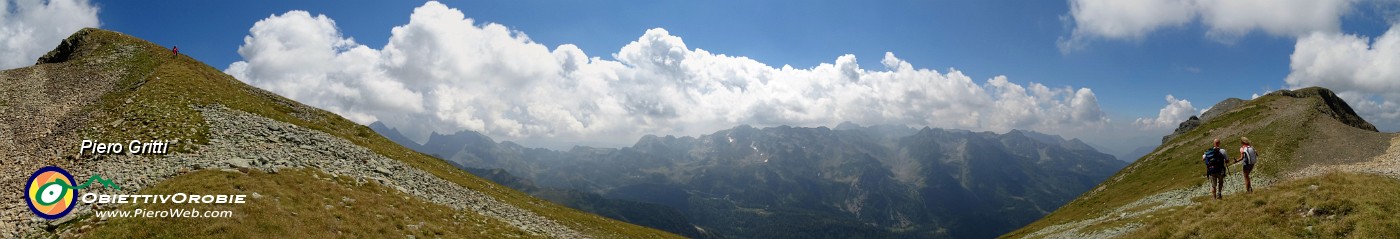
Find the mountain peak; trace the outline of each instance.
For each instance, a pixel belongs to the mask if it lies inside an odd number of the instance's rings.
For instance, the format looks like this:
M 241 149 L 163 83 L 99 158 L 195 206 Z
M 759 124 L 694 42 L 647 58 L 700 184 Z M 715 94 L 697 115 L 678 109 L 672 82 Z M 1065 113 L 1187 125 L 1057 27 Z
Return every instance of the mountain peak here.
M 116 33 L 94 28 L 84 28 L 61 41 L 57 47 L 39 58 L 35 64 L 58 63 L 65 62 L 71 59 L 81 58 L 90 54 L 94 49 L 95 44 L 88 38 L 89 34 L 96 32 L 103 34 Z
M 1237 98 L 1232 97 L 1221 101 L 1211 107 L 1201 114 L 1199 118 L 1202 120 L 1208 120 L 1220 115 L 1236 107 L 1245 102 L 1244 100 Z
M 391 141 L 412 149 L 421 151 L 423 145 L 411 140 L 405 136 L 395 128 L 392 128 L 380 121 L 376 121 L 368 125 L 369 128 L 385 137 Z
M 1241 165 L 1229 165 L 1226 170 L 1225 202 L 1229 203 L 1243 197 L 1253 197 L 1248 204 L 1284 208 L 1307 208 L 1315 202 L 1270 199 L 1282 194 L 1316 194 L 1312 191 L 1300 192 L 1299 187 L 1286 185 L 1336 183 L 1338 178 L 1347 176 L 1328 175 L 1321 178 L 1311 177 L 1336 172 L 1394 172 L 1393 156 L 1388 156 L 1397 134 L 1378 132 L 1375 127 L 1357 115 L 1347 103 L 1330 90 L 1318 86 L 1294 90 L 1280 90 L 1249 100 L 1227 99 L 1214 106 L 1200 117 L 1193 116 L 1185 121 L 1156 148 L 1089 192 L 1085 193 L 1039 221 L 1005 236 L 1010 237 L 1091 237 L 1105 233 L 1131 238 L 1155 235 L 1156 230 L 1092 231 L 1088 225 L 1104 225 L 1104 218 L 1141 223 L 1141 228 L 1171 228 L 1183 219 L 1209 221 L 1230 221 L 1239 220 L 1229 215 L 1249 215 L 1253 220 L 1288 221 L 1298 218 L 1267 214 L 1234 212 L 1206 216 L 1175 213 L 1160 213 L 1164 211 L 1184 212 L 1181 207 L 1196 207 L 1204 202 L 1193 198 L 1205 197 L 1211 189 L 1202 178 L 1201 151 L 1218 139 L 1222 147 L 1239 147 L 1246 136 L 1260 156 L 1260 166 L 1252 172 L 1253 195 L 1243 196 L 1235 195 L 1243 192 Z M 1360 199 L 1348 196 L 1334 196 L 1336 200 L 1347 201 Z M 1139 210 L 1149 204 L 1174 206 L 1160 206 Z M 1271 230 L 1279 229 L 1276 225 L 1262 227 Z M 1141 215 L 1159 215 L 1153 219 Z M 1209 207 L 1214 203 L 1203 203 Z
M 1320 100 L 1317 110 L 1347 125 L 1369 131 L 1378 132 L 1376 127 L 1363 119 L 1342 99 L 1331 90 L 1321 87 L 1314 86 L 1296 90 L 1281 90 L 1270 93 L 1267 95 L 1279 95 L 1297 98 L 1315 98 Z
M 1265 95 L 1257 99 L 1247 101 L 1236 98 L 1229 98 L 1218 103 L 1213 106 L 1199 117 L 1193 116 L 1179 124 L 1178 128 L 1170 134 L 1163 137 L 1164 144 L 1176 137 L 1189 132 L 1202 125 L 1209 123 L 1217 118 L 1251 103 L 1270 97 L 1284 97 L 1298 99 L 1313 99 L 1294 104 L 1309 104 L 1309 110 L 1321 113 L 1343 124 L 1360 129 L 1375 132 L 1379 132 L 1376 127 L 1363 119 L 1342 99 L 1329 89 L 1314 86 L 1295 90 L 1278 90 Z M 1265 111 L 1277 110 L 1272 108 Z
M 79 60 L 102 58 L 113 60 L 124 60 L 111 54 L 130 53 L 134 50 L 140 50 L 155 54 L 164 53 L 170 53 L 170 49 L 139 38 L 118 32 L 95 28 L 84 28 L 64 39 L 52 50 L 37 59 L 35 65 L 61 63 Z
M 859 125 L 849 121 L 845 121 L 841 123 L 834 127 L 835 130 L 855 130 L 860 129 L 863 127 Z

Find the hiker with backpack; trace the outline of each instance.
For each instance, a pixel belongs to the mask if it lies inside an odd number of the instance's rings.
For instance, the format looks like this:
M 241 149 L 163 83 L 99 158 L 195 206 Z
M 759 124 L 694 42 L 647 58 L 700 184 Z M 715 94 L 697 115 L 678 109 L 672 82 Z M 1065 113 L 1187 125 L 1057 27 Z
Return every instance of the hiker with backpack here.
M 1243 170 L 1242 170 L 1245 181 L 1246 192 L 1252 192 L 1252 187 L 1250 177 L 1250 175 L 1257 161 L 1258 153 L 1251 145 L 1249 139 L 1245 137 L 1240 137 L 1241 145 L 1240 149 L 1241 157 L 1235 160 L 1232 164 L 1244 161 Z
M 1207 175 L 1212 188 L 1211 195 L 1216 199 L 1221 199 L 1222 197 L 1225 172 L 1225 163 L 1228 159 L 1226 151 L 1220 148 L 1220 142 L 1217 137 L 1213 142 L 1213 147 L 1206 150 L 1202 157 L 1207 167 L 1206 177 Z

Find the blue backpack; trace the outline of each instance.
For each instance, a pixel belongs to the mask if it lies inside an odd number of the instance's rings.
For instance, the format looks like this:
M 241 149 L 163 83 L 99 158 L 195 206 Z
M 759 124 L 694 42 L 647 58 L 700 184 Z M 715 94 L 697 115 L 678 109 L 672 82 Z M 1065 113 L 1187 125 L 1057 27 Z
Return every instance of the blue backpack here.
M 1205 164 L 1207 165 L 1208 169 L 1221 168 L 1225 167 L 1226 156 L 1220 152 L 1220 148 L 1213 147 L 1206 150 L 1203 156 Z

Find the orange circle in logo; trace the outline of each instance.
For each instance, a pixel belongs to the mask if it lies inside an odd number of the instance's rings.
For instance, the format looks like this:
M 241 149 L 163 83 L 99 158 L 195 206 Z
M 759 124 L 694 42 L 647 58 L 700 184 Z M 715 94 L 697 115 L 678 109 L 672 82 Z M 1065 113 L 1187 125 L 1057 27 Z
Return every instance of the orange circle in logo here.
M 68 214 L 73 208 L 76 203 L 77 191 L 72 175 L 65 170 L 56 166 L 45 166 L 32 174 L 26 183 L 25 192 L 27 204 L 33 213 L 43 218 L 51 220 L 60 218 Z

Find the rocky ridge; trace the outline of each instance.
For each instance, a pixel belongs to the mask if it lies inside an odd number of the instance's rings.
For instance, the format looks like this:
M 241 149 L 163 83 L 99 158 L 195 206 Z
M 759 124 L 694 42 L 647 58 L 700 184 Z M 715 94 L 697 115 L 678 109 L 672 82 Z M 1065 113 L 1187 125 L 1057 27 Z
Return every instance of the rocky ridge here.
M 1110 238 L 1134 235 L 1145 227 L 1149 233 L 1161 229 L 1139 223 L 1171 223 L 1173 218 L 1151 219 L 1152 215 L 1164 215 L 1162 211 L 1190 210 L 1217 204 L 1208 203 L 1209 188 L 1200 172 L 1200 150 L 1209 146 L 1212 138 L 1222 139 L 1222 145 L 1238 146 L 1240 136 L 1248 136 L 1260 151 L 1261 160 L 1253 175 L 1253 186 L 1269 195 L 1280 195 L 1274 187 L 1335 172 L 1374 174 L 1400 179 L 1400 135 L 1379 132 L 1369 123 L 1362 119 L 1340 98 L 1328 89 L 1316 87 L 1294 90 L 1279 90 L 1251 100 L 1228 99 L 1216 104 L 1200 116 L 1183 121 L 1173 133 L 1165 136 L 1163 145 L 1068 205 L 1035 223 L 1003 237 L 1036 238 Z M 1223 192 L 1228 203 L 1231 197 L 1244 191 L 1239 163 L 1229 168 Z M 1308 205 L 1299 205 L 1300 210 L 1310 210 Z
M 194 170 L 209 169 L 244 170 L 255 169 L 272 173 L 290 168 L 313 168 L 341 177 L 351 177 L 362 183 L 375 182 L 431 202 L 462 210 L 468 210 L 497 219 L 537 235 L 558 238 L 589 238 L 587 236 L 549 219 L 499 201 L 486 195 L 455 184 L 449 183 L 428 173 L 375 153 L 367 149 L 328 134 L 216 105 L 198 108 L 210 126 L 211 142 L 192 153 L 177 153 L 161 159 L 121 155 L 77 162 L 69 171 L 110 175 L 114 181 L 120 182 L 125 190 L 135 191 L 179 174 Z M 49 227 L 65 221 L 30 220 L 27 224 L 32 229 Z M 92 205 L 80 205 L 72 214 L 77 215 L 89 212 L 94 209 Z M 116 193 L 104 188 L 96 191 Z M 19 211 L 20 216 L 28 211 Z
M 189 173 L 212 170 L 263 175 L 293 168 L 292 175 L 314 170 L 316 175 L 335 175 L 336 182 L 345 187 L 372 186 L 375 199 L 391 201 L 401 197 L 414 203 L 434 203 L 454 212 L 434 215 L 439 220 L 493 225 L 485 235 L 513 236 L 517 235 L 572 238 L 597 237 L 667 237 L 671 235 L 550 204 L 452 168 L 450 164 L 397 146 L 364 127 L 325 111 L 255 88 L 185 55 L 171 54 L 169 49 L 119 32 L 88 28 L 75 33 L 32 66 L 0 71 L 0 158 L 1 184 L 11 188 L 23 188 L 27 176 L 42 166 L 55 165 L 68 170 L 79 182 L 98 174 L 121 185 L 121 193 L 98 187 L 85 188 L 83 192 L 131 194 Z M 11 206 L 0 210 L 0 237 L 35 237 L 80 235 L 90 227 L 103 229 L 102 220 L 91 216 L 94 205 L 79 205 L 65 218 L 47 222 L 26 210 L 23 192 L 0 192 L 0 198 Z M 78 155 L 76 145 L 84 139 L 123 143 L 127 140 L 171 140 L 170 155 Z M 256 214 L 289 209 L 280 206 L 251 209 Z M 270 188 L 244 188 L 256 198 L 256 192 Z M 138 225 L 134 228 L 157 227 L 161 225 Z M 235 225 L 236 229 L 259 230 Z
M 138 51 L 133 47 L 117 47 L 114 51 L 90 58 L 86 61 L 61 64 L 42 64 L 29 67 L 0 71 L 0 79 L 5 87 L 0 87 L 0 158 L 0 175 L 10 175 L 0 178 L 0 184 L 12 189 L 24 188 L 27 175 L 43 165 L 57 165 L 68 167 L 70 161 L 58 160 L 62 155 L 71 153 L 69 145 L 79 139 L 78 134 L 97 112 L 86 112 L 82 110 L 85 106 L 97 101 L 104 93 L 115 87 L 118 80 L 131 72 L 124 68 L 103 66 L 134 55 Z M 15 238 L 46 227 L 45 222 L 34 216 L 23 204 L 24 196 L 17 190 L 0 190 L 0 200 L 14 204 L 0 210 L 0 237 Z M 76 49 L 75 45 L 70 45 L 64 49 L 70 52 Z M 86 34 L 81 31 L 76 38 Z

